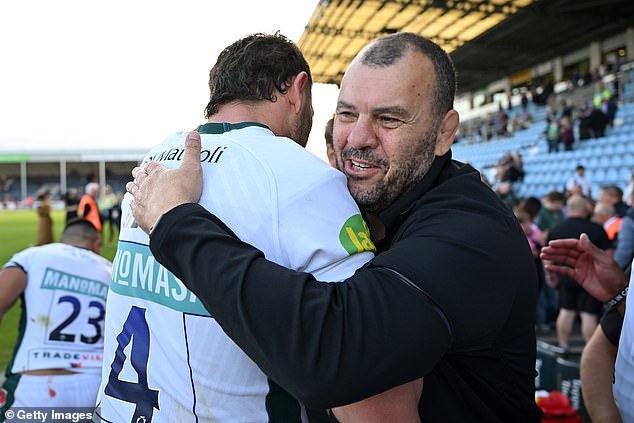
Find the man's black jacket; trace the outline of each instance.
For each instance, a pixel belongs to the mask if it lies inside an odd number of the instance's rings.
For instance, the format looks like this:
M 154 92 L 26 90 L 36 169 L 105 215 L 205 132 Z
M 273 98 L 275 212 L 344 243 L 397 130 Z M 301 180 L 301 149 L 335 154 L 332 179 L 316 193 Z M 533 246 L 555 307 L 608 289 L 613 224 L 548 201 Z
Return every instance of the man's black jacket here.
M 535 354 L 536 347 L 534 328 L 538 278 L 527 241 L 511 210 L 481 181 L 479 173 L 471 167 L 451 160 L 451 153 L 437 158 L 421 182 L 380 215 L 388 233 L 378 255 L 343 283 L 320 283 L 309 274 L 292 271 L 265 260 L 261 252 L 237 239 L 221 221 L 197 204 L 182 205 L 167 213 L 152 233 L 150 246 L 155 257 L 199 297 L 227 334 L 274 380 L 305 404 L 317 408 L 328 408 L 353 402 L 422 376 L 425 380 L 419 411 L 423 422 L 540 422 L 541 414 L 534 400 Z

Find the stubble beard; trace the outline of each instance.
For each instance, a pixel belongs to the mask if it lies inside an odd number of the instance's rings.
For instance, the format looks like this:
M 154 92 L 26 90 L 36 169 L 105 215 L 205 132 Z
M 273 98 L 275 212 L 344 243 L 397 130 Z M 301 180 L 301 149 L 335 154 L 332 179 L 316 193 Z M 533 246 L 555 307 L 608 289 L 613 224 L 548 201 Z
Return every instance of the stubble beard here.
M 306 147 L 311 129 L 312 129 L 313 119 L 310 109 L 306 108 L 301 111 L 297 119 L 293 123 L 292 129 L 293 133 L 293 139 L 299 144 L 304 147 Z
M 408 191 L 415 185 L 421 181 L 431 166 L 435 158 L 435 129 L 425 134 L 419 143 L 419 147 L 410 153 L 404 155 L 405 159 L 399 163 L 388 164 L 383 160 L 375 159 L 369 150 L 353 148 L 346 149 L 341 155 L 346 159 L 355 158 L 368 160 L 376 164 L 387 164 L 386 168 L 389 169 L 389 173 L 372 186 L 366 188 L 353 185 L 355 178 L 348 175 L 348 186 L 351 194 L 361 209 L 370 213 L 377 214 L 383 211 L 393 204 L 400 196 Z M 336 157 L 337 167 L 343 172 L 343 160 Z

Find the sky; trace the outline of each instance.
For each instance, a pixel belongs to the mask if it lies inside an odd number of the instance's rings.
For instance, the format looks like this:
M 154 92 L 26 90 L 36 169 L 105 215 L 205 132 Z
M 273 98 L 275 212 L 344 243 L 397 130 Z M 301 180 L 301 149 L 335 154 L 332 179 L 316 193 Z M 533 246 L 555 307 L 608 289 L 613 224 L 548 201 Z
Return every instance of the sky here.
M 318 0 L 109 0 L 0 0 L 0 152 L 15 149 L 64 149 L 84 146 L 96 148 L 150 148 L 172 132 L 192 129 L 204 120 L 203 111 L 208 99 L 208 72 L 222 48 L 243 36 L 257 32 L 271 33 L 278 30 L 292 40 L 298 41 L 317 4 Z M 308 149 L 323 157 L 323 127 L 335 107 L 337 86 L 316 84 L 313 91 L 315 117 Z

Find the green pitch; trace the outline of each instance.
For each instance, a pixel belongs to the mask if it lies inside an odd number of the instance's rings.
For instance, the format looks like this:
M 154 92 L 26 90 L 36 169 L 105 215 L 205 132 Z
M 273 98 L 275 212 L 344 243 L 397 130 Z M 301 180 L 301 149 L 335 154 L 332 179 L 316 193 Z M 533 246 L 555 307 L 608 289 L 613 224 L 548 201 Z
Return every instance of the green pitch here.
M 0 267 L 6 263 L 13 254 L 35 244 L 37 231 L 37 215 L 35 210 L 25 210 L 23 211 L 0 211 Z M 3 374 L 7 363 L 12 353 L 16 341 L 20 306 L 19 301 L 7 312 L 0 322 L 0 373 Z M 65 217 L 65 211 L 52 211 L 54 230 L 54 240 L 58 242 L 64 225 Z M 101 255 L 112 261 L 116 252 L 116 239 L 113 246 L 102 245 Z

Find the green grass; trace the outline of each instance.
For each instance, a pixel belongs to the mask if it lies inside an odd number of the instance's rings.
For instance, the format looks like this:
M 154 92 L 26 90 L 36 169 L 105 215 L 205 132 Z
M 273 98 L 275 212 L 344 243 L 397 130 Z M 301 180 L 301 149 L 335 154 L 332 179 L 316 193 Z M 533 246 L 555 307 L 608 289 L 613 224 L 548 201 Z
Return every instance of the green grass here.
M 0 211 L 0 267 L 4 265 L 14 254 L 35 244 L 37 228 L 37 215 L 35 210 L 22 210 L 20 211 Z M 17 335 L 20 308 L 19 301 L 7 312 L 0 323 L 0 373 L 3 373 L 7 363 L 12 355 Z M 63 228 L 65 219 L 65 212 L 57 210 L 52 212 L 54 236 L 54 241 L 59 241 L 61 232 Z M 116 252 L 116 238 L 113 246 L 103 245 L 101 251 L 102 255 L 112 261 Z

